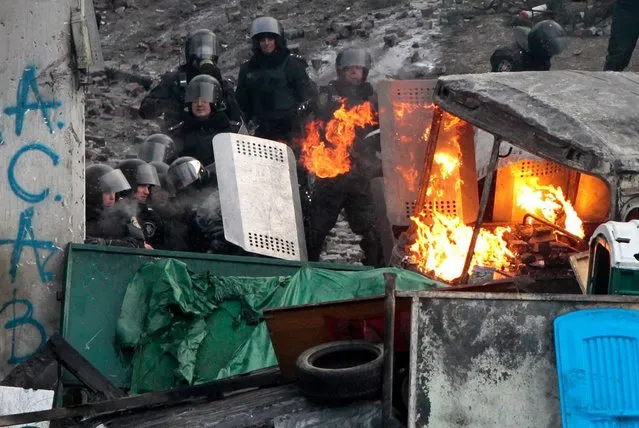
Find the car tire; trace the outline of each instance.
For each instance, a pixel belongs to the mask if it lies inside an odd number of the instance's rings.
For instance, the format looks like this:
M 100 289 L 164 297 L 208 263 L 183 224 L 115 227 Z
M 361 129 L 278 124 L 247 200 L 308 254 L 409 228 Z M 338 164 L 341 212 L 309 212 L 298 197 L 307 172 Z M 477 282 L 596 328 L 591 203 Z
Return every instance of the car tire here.
M 310 400 L 324 402 L 347 402 L 362 399 L 377 398 L 381 392 L 382 384 L 383 360 L 383 346 L 366 341 L 337 341 L 316 346 L 305 351 L 298 358 L 296 364 L 296 383 L 302 394 Z

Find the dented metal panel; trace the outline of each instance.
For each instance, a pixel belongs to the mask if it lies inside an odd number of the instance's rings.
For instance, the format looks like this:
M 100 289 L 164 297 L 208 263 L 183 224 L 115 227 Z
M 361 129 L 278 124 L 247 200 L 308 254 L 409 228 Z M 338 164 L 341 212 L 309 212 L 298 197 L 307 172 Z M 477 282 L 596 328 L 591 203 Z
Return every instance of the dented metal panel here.
M 426 149 L 425 133 L 430 129 L 433 112 L 433 91 L 437 80 L 416 80 L 414 81 L 381 81 L 378 86 L 379 117 L 381 134 L 382 160 L 385 185 L 385 197 L 388 217 L 392 225 L 405 226 L 410 224 L 409 218 L 413 211 L 423 168 Z
M 409 414 L 409 427 L 547 427 L 561 427 L 561 420 L 554 346 L 553 321 L 559 315 L 577 310 L 604 307 L 639 308 L 639 301 L 636 297 L 527 295 L 505 295 L 482 293 L 434 292 L 411 292 L 397 293 L 402 297 L 413 297 L 413 319 L 411 329 L 411 352 Z

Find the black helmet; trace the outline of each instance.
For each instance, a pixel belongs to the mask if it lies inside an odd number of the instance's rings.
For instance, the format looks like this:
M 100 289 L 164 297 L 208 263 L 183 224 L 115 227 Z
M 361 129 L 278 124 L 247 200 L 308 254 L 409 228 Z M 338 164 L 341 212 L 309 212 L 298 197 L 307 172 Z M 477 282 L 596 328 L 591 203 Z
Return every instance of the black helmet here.
M 116 193 L 132 189 L 126 178 L 121 171 L 104 164 L 96 164 L 87 167 L 85 179 L 86 193 L 86 201 L 88 206 L 99 206 L 102 202 L 102 194 L 111 192 Z
M 124 175 L 131 186 L 134 190 L 139 185 L 145 185 L 160 186 L 160 181 L 155 168 L 146 162 L 140 159 L 130 159 L 124 161 L 119 164 L 117 169 L 121 170 Z
M 164 134 L 154 134 L 147 137 L 140 146 L 138 154 L 138 158 L 146 162 L 152 162 L 156 161 L 163 162 L 172 161 L 176 155 L 177 151 L 174 141 L 168 136 Z
M 337 71 L 343 70 L 345 68 L 353 66 L 358 66 L 364 68 L 364 80 L 367 76 L 372 64 L 372 59 L 370 53 L 364 49 L 356 48 L 346 48 L 339 52 L 336 58 L 335 66 Z
M 202 74 L 191 79 L 186 88 L 185 95 L 185 102 L 189 104 L 199 100 L 208 102 L 213 105 L 214 109 L 218 111 L 223 109 L 223 101 L 222 88 L 218 80 L 209 75 Z
M 528 35 L 528 50 L 535 57 L 548 59 L 562 52 L 566 46 L 566 32 L 558 23 L 552 20 L 545 20 L 536 24 L 530 31 Z
M 171 181 L 168 176 L 169 165 L 163 162 L 159 161 L 153 161 L 148 164 L 154 167 L 158 175 L 160 182 L 161 188 L 171 194 L 174 194 L 174 190 Z
M 212 74 L 216 68 L 216 64 L 218 59 L 218 44 L 216 34 L 207 29 L 200 29 L 191 32 L 187 36 L 185 44 L 185 55 L 186 63 L 189 64 L 196 62 L 200 71 L 207 74 Z
M 200 161 L 192 157 L 185 156 L 177 159 L 170 165 L 168 172 L 168 176 L 176 191 L 180 191 L 203 179 L 205 174 L 204 168 Z
M 259 40 L 262 35 L 271 35 L 276 41 L 276 47 L 281 48 L 286 47 L 286 42 L 282 25 L 278 20 L 272 17 L 264 16 L 255 19 L 251 25 L 250 34 L 253 44 L 254 51 L 259 50 Z

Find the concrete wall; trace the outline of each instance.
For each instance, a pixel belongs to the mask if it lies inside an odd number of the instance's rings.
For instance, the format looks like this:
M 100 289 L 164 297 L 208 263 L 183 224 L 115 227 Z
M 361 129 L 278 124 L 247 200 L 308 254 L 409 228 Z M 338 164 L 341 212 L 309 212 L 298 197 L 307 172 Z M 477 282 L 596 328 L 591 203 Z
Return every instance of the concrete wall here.
M 0 2 L 0 202 L 0 344 L 0 380 L 16 364 L 29 358 L 59 326 L 60 304 L 56 299 L 56 292 L 63 289 L 64 250 L 70 241 L 80 242 L 84 236 L 84 98 L 73 71 L 70 17 L 73 0 L 21 0 Z

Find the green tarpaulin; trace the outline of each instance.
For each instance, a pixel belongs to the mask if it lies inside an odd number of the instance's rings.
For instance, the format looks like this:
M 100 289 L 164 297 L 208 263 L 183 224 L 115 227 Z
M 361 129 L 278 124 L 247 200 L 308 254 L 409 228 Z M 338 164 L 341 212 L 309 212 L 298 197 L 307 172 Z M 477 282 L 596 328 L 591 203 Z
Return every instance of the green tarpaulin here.
M 143 266 L 128 285 L 117 326 L 116 338 L 124 353 L 134 351 L 131 393 L 135 394 L 206 382 L 278 365 L 266 325 L 261 319 L 263 309 L 344 300 L 384 294 L 383 272 L 391 272 L 397 275 L 397 290 L 424 290 L 444 285 L 412 272 L 394 268 L 388 268 L 356 272 L 344 272 L 305 267 L 292 276 L 280 277 L 222 277 L 210 275 L 196 275 L 189 271 L 185 263 L 172 259 L 164 259 Z

